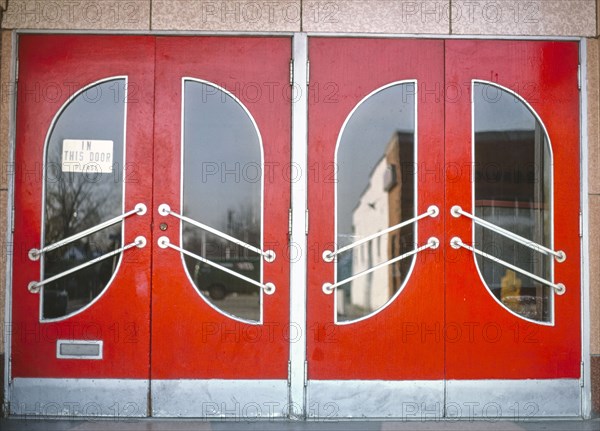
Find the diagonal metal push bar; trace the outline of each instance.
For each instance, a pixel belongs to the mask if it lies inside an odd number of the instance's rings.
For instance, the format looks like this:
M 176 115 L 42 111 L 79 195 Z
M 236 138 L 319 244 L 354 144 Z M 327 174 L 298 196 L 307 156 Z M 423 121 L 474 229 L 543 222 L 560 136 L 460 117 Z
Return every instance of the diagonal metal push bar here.
M 558 295 L 563 295 L 566 291 L 566 286 L 561 283 L 554 283 L 545 279 L 520 268 L 485 252 L 474 247 L 467 245 L 458 237 L 453 237 L 450 242 L 450 245 L 455 249 L 464 248 L 483 257 L 493 261 L 525 276 L 537 281 L 542 284 L 552 287 Z
M 337 255 L 377 238 L 381 236 L 414 223 L 424 218 L 429 217 L 433 218 L 439 216 L 439 208 L 432 204 L 425 213 L 395 225 L 359 240 L 351 244 L 338 249 L 335 251 L 325 250 L 322 256 L 325 262 L 332 262 Z
M 384 262 L 364 271 L 363 271 L 336 283 L 323 283 L 322 289 L 325 294 L 331 294 L 338 287 L 377 270 L 409 257 L 427 249 L 437 249 L 440 243 L 438 239 L 434 237 L 428 239 L 427 243 L 411 251 Z
M 268 250 L 264 251 L 243 241 L 233 237 L 209 226 L 185 216 L 172 211 L 168 204 L 161 204 L 158 209 L 159 214 L 163 216 L 171 215 L 181 220 L 191 224 L 199 228 L 207 231 L 256 253 L 262 256 L 265 260 L 265 261 L 270 263 L 274 261 L 276 257 L 276 253 L 272 250 Z
M 262 289 L 266 294 L 271 295 L 275 292 L 276 289 L 274 284 L 270 282 L 264 284 L 238 273 L 212 261 L 175 245 L 171 244 L 169 238 L 165 236 L 163 236 L 158 239 L 158 244 L 162 249 L 170 248 L 180 252 L 192 258 L 216 268 L 242 280 L 252 284 Z
M 39 259 L 41 255 L 61 247 L 75 241 L 90 235 L 101 230 L 118 223 L 127 218 L 135 214 L 140 215 L 144 215 L 147 211 L 147 207 L 142 203 L 138 203 L 132 210 L 92 227 L 40 249 L 33 248 L 28 252 L 29 259 L 35 261 Z
M 566 255 L 564 251 L 556 251 L 514 233 L 489 222 L 463 210 L 459 205 L 456 205 L 451 208 L 451 214 L 456 218 L 463 216 L 469 218 L 481 226 L 495 232 L 532 249 L 546 255 L 550 255 L 554 256 L 558 263 L 563 263 L 566 259 Z
M 146 239 L 142 236 L 138 236 L 133 242 L 108 253 L 93 259 L 87 262 L 41 281 L 34 281 L 28 284 L 28 290 L 32 293 L 39 293 L 41 287 L 47 284 L 88 267 L 109 258 L 134 247 L 143 248 L 146 244 Z

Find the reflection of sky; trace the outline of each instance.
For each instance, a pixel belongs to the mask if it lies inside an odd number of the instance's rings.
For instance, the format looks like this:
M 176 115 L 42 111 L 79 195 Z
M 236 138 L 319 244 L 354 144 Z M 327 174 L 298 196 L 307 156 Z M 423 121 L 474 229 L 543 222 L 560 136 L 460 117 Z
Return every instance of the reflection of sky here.
M 252 217 L 257 222 L 260 218 L 261 176 L 261 151 L 256 128 L 245 110 L 232 98 L 203 83 L 187 81 L 185 85 L 184 130 L 184 212 L 189 216 L 218 229 L 226 229 L 228 210 L 233 210 L 239 215 L 241 209 L 250 210 Z
M 475 132 L 490 131 L 521 130 L 534 130 L 536 120 L 529 109 L 524 105 L 521 99 L 495 86 L 479 83 L 475 83 L 473 90 L 473 99 L 477 110 L 475 113 Z
M 413 131 L 415 119 L 414 100 L 414 84 L 406 83 L 389 87 L 373 95 L 359 105 L 346 125 L 339 146 L 337 155 L 338 173 L 337 195 L 338 227 L 338 235 L 349 235 L 352 231 L 352 214 L 368 184 L 373 170 L 384 155 L 386 147 L 393 135 L 398 131 Z

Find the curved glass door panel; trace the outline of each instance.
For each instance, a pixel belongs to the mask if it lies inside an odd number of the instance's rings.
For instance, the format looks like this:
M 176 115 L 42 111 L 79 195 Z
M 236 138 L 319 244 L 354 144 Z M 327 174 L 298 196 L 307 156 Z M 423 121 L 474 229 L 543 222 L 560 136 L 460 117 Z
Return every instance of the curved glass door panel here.
M 203 81 L 186 78 L 183 82 L 183 188 L 182 206 L 184 215 L 252 245 L 262 249 L 262 192 L 263 188 L 262 143 L 256 124 L 247 109 L 231 94 L 218 86 Z M 202 296 L 217 309 L 231 316 L 247 321 L 261 322 L 262 304 L 262 292 L 260 288 L 218 269 L 185 256 L 184 258 L 189 277 Z M 182 242 L 183 248 L 256 281 L 262 281 L 262 256 L 185 222 L 182 222 Z
M 416 171 L 415 133 L 416 127 L 416 86 L 414 82 L 403 82 L 388 85 L 373 92 L 356 106 L 345 122 L 338 141 L 336 160 L 336 210 L 337 248 L 343 247 L 416 216 L 416 199 L 415 183 Z M 381 309 L 393 299 L 404 285 L 410 273 L 414 260 L 414 256 L 372 272 L 337 288 L 336 298 L 337 322 L 346 322 L 363 318 Z M 416 226 L 413 224 L 378 237 L 336 257 L 336 282 L 369 269 L 416 248 Z
M 127 79 L 119 77 L 100 81 L 80 90 L 58 112 L 48 134 L 45 150 L 44 208 L 42 245 L 47 246 L 122 214 L 124 187 L 123 181 L 126 85 Z M 58 319 L 84 309 L 102 294 L 110 283 L 120 263 L 121 253 L 43 286 L 42 319 Z M 42 279 L 54 276 L 121 247 L 123 234 L 122 223 L 118 223 L 88 236 L 46 253 L 41 257 Z
M 543 246 L 552 248 L 552 155 L 550 143 L 544 125 L 528 104 L 516 94 L 495 84 L 478 81 L 473 81 L 474 157 L 475 180 L 474 185 L 474 208 L 476 216 Z M 552 306 L 553 293 L 551 288 L 492 261 L 477 255 L 476 262 L 482 278 L 493 296 L 510 311 L 524 318 L 538 322 L 550 323 L 553 319 Z M 523 245 L 474 223 L 475 244 L 486 252 L 531 273 L 548 280 L 553 280 L 553 258 Z

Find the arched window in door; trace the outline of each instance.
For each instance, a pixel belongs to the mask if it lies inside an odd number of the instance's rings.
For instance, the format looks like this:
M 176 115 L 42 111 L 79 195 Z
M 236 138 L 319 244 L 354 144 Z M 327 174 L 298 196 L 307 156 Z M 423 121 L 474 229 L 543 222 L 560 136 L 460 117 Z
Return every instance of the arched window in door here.
M 474 159 L 474 208 L 475 216 L 537 244 L 553 249 L 553 169 L 551 144 L 544 124 L 529 104 L 517 94 L 499 85 L 483 81 L 473 81 Z M 477 254 L 476 262 L 483 281 L 495 299 L 513 313 L 529 320 L 551 324 L 553 320 L 553 288 Z M 529 247 L 495 231 L 474 223 L 474 243 L 485 252 L 546 280 L 553 280 L 554 257 Z
M 42 246 L 47 247 L 120 215 L 124 212 L 123 203 L 125 184 L 123 179 L 125 150 L 125 128 L 127 77 L 116 77 L 102 80 L 89 85 L 74 94 L 57 113 L 48 133 L 45 147 L 44 168 L 44 192 Z M 42 320 L 59 319 L 85 309 L 101 295 L 109 285 L 120 264 L 122 253 L 117 253 L 107 259 L 48 283 L 42 287 Z M 119 249 L 123 242 L 122 222 L 112 225 L 65 245 L 40 254 L 42 280 L 65 273 L 78 266 Z
M 215 84 L 192 78 L 183 78 L 183 116 L 182 201 L 183 215 L 262 250 L 263 188 L 263 157 L 262 140 L 256 124 L 250 113 L 234 95 Z M 187 272 L 197 290 L 214 308 L 234 318 L 244 321 L 262 322 L 262 288 L 188 256 L 184 256 Z M 212 233 L 184 221 L 182 227 L 182 248 L 257 282 L 262 280 L 262 256 Z
M 339 136 L 336 151 L 336 249 L 342 248 L 415 217 L 416 205 L 416 83 L 412 81 L 403 81 L 389 84 L 374 91 L 359 102 L 346 119 Z M 338 287 L 336 293 L 336 321 L 339 323 L 357 321 L 381 310 L 399 294 L 409 277 L 414 263 L 414 255 L 376 270 Z M 336 256 L 336 282 L 353 276 L 415 249 L 417 240 L 417 227 L 415 222 L 404 227 L 382 235 Z

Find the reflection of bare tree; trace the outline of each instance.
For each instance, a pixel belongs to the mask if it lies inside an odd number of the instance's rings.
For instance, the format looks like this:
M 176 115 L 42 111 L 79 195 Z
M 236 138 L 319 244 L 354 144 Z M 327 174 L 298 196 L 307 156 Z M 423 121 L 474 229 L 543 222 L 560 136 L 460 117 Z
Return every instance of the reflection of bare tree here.
M 46 213 L 45 236 L 45 243 L 49 244 L 57 241 L 94 226 L 118 214 L 121 203 L 121 187 L 115 187 L 112 175 L 106 174 L 62 172 L 60 160 L 59 145 L 55 145 L 48 166 L 48 171 L 46 181 L 46 190 L 45 209 Z M 104 249 L 113 241 L 106 241 L 106 235 L 94 235 L 89 241 L 93 240 L 97 247 Z
M 61 144 L 54 142 L 47 162 L 45 201 L 45 246 L 54 243 L 105 221 L 119 214 L 122 203 L 122 188 L 114 183 L 114 178 L 111 174 L 68 172 L 62 172 L 60 159 Z M 46 286 L 44 292 L 44 316 L 49 317 L 57 317 L 81 307 L 99 294 L 109 281 L 115 269 L 119 256 L 111 258 L 62 278 Z M 46 277 L 52 276 L 84 263 L 121 246 L 121 225 L 117 224 L 45 254 L 44 259 L 44 273 Z
M 59 181 L 55 184 L 48 187 L 46 203 L 47 224 L 46 241 L 50 243 L 69 236 L 101 222 L 100 208 L 104 204 L 103 200 L 94 199 L 94 185 L 84 178 L 82 174 L 65 173 L 66 180 Z
M 206 257 L 218 260 L 252 256 L 254 253 L 242 247 L 186 223 L 184 223 L 183 230 L 183 242 L 185 247 Z M 260 213 L 258 208 L 254 208 L 248 205 L 240 204 L 237 210 L 230 208 L 222 210 L 222 222 L 220 226 L 212 226 L 233 237 L 260 248 L 261 240 L 261 232 Z M 189 214 L 191 218 L 202 221 L 201 215 Z
M 227 220 L 226 231 L 232 236 L 252 245 L 259 247 L 261 242 L 260 233 L 261 233 L 260 220 L 260 214 L 258 209 L 250 207 L 251 206 L 241 204 L 237 211 L 230 209 L 227 210 Z

